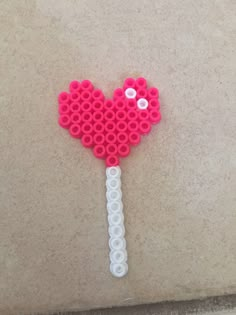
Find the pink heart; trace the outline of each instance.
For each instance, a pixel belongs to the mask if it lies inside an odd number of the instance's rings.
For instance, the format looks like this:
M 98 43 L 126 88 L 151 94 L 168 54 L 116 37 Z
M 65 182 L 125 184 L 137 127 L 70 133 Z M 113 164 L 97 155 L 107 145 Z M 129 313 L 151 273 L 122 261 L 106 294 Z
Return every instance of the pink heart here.
M 70 92 L 61 92 L 58 97 L 59 107 L 59 124 L 64 128 L 68 128 L 72 137 L 81 139 L 83 146 L 93 149 L 94 157 L 106 159 L 105 160 L 107 166 L 115 166 L 119 165 L 119 157 L 125 157 L 129 155 L 130 151 L 130 146 L 139 144 L 141 140 L 141 135 L 147 135 L 151 130 L 151 125 L 157 123 L 161 120 L 160 105 L 158 100 L 159 94 L 158 89 L 154 87 L 148 88 L 145 78 L 132 79 L 134 78 L 127 78 L 124 82 L 123 88 L 116 89 L 113 94 L 113 99 L 106 99 L 102 91 L 94 88 L 92 84 L 88 79 L 81 82 L 76 81 L 72 81 L 69 86 Z

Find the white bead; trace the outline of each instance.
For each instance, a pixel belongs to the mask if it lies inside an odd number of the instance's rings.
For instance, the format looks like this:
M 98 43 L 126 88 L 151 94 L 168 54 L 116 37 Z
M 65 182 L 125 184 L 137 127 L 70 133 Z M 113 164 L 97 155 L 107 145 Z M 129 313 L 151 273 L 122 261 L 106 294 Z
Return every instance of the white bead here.
M 118 190 L 116 189 L 120 188 L 121 184 L 121 182 L 119 178 L 109 178 L 108 180 L 107 178 L 106 184 L 108 189 L 113 190 Z
M 107 209 L 109 213 L 117 213 L 122 212 L 123 208 L 123 204 L 122 201 L 111 201 L 113 202 L 108 202 L 107 205 Z
M 127 261 L 127 254 L 126 250 L 112 250 L 110 253 L 110 259 L 112 263 L 122 263 Z
M 109 230 L 108 231 L 111 238 L 114 237 L 123 237 L 125 234 L 125 229 L 123 224 L 119 224 L 121 225 L 117 225 L 109 226 Z
M 116 178 L 121 176 L 121 170 L 119 166 L 113 166 L 111 167 L 107 167 L 106 170 L 106 174 L 107 178 Z
M 137 105 L 139 109 L 147 109 L 148 105 L 148 101 L 146 99 L 142 98 L 141 98 L 137 101 Z
M 113 214 L 114 213 L 108 215 L 108 221 L 110 225 L 121 225 L 119 224 L 123 223 L 124 219 L 123 213 L 115 213 Z
M 127 263 L 116 264 L 112 263 L 110 265 L 110 270 L 112 274 L 116 277 L 123 277 L 128 271 L 128 267 Z
M 113 190 L 107 191 L 106 196 L 108 201 L 116 201 L 121 200 L 122 194 L 121 190 L 119 189 L 117 190 Z
M 113 237 L 109 239 L 109 247 L 113 250 L 121 250 L 126 248 L 126 242 L 124 238 L 123 237 L 121 238 L 122 237 L 116 238 L 118 237 Z
M 132 99 L 136 97 L 136 93 L 137 94 L 135 89 L 131 88 L 127 88 L 125 91 L 125 95 L 128 99 Z

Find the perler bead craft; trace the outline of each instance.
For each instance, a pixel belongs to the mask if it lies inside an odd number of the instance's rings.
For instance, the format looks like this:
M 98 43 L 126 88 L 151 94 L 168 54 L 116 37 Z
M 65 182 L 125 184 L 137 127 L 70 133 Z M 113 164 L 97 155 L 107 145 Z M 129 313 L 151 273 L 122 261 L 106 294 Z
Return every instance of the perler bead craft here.
M 151 131 L 152 125 L 160 122 L 161 118 L 159 98 L 159 92 L 157 88 L 147 86 L 146 79 L 142 78 L 135 79 L 131 78 L 127 78 L 124 83 L 122 88 L 118 88 L 114 91 L 112 99 L 106 99 L 103 93 L 100 89 L 96 89 L 89 80 L 83 80 L 82 82 L 72 81 L 69 86 L 69 92 L 61 92 L 58 97 L 59 109 L 59 122 L 60 126 L 68 130 L 72 137 L 80 139 L 82 144 L 86 148 L 91 148 L 95 157 L 104 160 L 106 167 L 106 191 L 109 230 L 110 266 L 111 273 L 116 277 L 122 277 L 128 272 L 127 256 L 125 234 L 123 208 L 121 186 L 121 176 L 120 159 L 129 156 L 132 146 L 138 145 L 141 141 L 143 135 L 147 135 Z

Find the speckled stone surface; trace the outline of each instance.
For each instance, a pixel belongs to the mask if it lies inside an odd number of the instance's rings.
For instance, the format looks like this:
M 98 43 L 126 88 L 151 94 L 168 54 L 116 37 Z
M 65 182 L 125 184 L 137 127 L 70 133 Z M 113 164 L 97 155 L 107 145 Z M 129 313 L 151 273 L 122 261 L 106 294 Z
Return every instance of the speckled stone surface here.
M 11 1 L 3 0 L 0 5 L 1 47 L 0 67 L 1 71 L 0 144 L 0 314 L 6 315 L 63 310 L 75 310 L 172 300 L 189 299 L 236 292 L 236 150 L 235 61 L 235 1 L 192 1 L 161 1 L 51 0 Z M 160 88 L 163 119 L 161 123 L 126 160 L 122 161 L 124 201 L 129 259 L 129 275 L 124 279 L 118 280 L 112 277 L 109 271 L 107 223 L 105 204 L 105 172 L 103 162 L 96 159 L 57 124 L 57 95 L 73 79 L 89 78 L 108 95 L 128 76 L 143 76 Z
M 86 311 L 76 312 L 63 312 L 59 315 L 151 315 L 189 315 L 193 314 L 198 315 L 236 315 L 236 295 L 223 295 L 225 296 L 214 297 L 210 297 L 203 299 L 198 300 L 166 302 L 134 306 L 116 307 L 104 309 L 99 309 Z

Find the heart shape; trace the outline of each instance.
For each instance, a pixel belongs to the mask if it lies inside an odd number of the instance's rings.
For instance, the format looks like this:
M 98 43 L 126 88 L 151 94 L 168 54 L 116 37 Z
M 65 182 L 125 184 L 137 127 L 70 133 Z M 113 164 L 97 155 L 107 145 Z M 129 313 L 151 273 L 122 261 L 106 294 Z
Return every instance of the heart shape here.
M 159 92 L 157 88 L 153 87 L 148 88 L 146 79 L 142 78 L 135 79 L 128 78 L 124 81 L 123 88 L 118 88 L 114 91 L 112 99 L 105 99 L 103 92 L 99 89 L 95 89 L 93 85 L 88 79 L 81 82 L 76 81 L 72 81 L 69 86 L 69 92 L 61 92 L 58 97 L 59 109 L 59 123 L 61 127 L 68 129 L 71 136 L 75 138 L 80 138 L 84 147 L 93 149 L 95 157 L 105 159 L 106 166 L 115 166 L 119 165 L 119 157 L 125 157 L 129 155 L 131 145 L 138 145 L 141 140 L 141 135 L 147 135 L 151 130 L 151 125 L 157 123 L 161 120 L 160 105 L 158 100 Z

